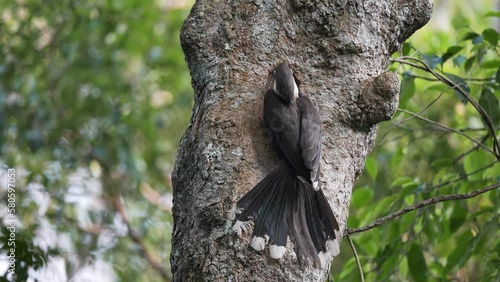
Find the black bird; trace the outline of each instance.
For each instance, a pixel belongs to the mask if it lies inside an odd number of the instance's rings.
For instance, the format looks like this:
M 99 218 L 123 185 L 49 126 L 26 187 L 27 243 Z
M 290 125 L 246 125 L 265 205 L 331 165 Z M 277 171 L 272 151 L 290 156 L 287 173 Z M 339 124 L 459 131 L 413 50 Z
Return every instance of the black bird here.
M 255 250 L 262 251 L 268 242 L 270 246 L 270 256 L 277 260 L 285 254 L 288 235 L 294 244 L 294 249 L 299 259 L 307 264 L 312 264 L 317 268 L 321 267 L 320 255 L 328 252 L 335 256 L 339 254 L 339 243 L 341 236 L 338 224 L 325 196 L 319 185 L 320 162 L 322 145 L 322 130 L 320 116 L 310 99 L 298 89 L 298 83 L 291 69 L 285 62 L 272 71 L 272 83 L 264 99 L 264 119 L 273 139 L 273 143 L 281 161 L 261 182 L 239 200 L 235 208 L 237 220 L 232 229 L 240 235 L 250 228 L 252 220 L 255 223 L 251 245 Z

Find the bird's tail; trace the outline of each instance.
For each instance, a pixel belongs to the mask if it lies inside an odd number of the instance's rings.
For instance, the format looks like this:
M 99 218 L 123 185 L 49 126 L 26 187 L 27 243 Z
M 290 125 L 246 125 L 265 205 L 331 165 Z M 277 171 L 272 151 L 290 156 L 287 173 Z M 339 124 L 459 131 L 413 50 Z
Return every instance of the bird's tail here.
M 319 254 L 329 252 L 333 255 L 337 255 L 339 251 L 340 232 L 338 224 L 321 189 L 315 191 L 311 185 L 298 179 L 294 170 L 286 161 L 282 161 L 279 165 L 249 192 L 239 200 L 236 206 L 237 220 L 232 229 L 240 235 L 250 228 L 252 220 L 255 224 L 251 244 L 255 250 L 260 251 L 264 249 L 266 244 L 270 245 L 270 257 L 277 259 L 281 258 L 286 251 L 287 235 L 294 244 L 294 249 L 300 261 L 304 261 L 308 264 L 312 264 L 317 268 L 321 267 Z

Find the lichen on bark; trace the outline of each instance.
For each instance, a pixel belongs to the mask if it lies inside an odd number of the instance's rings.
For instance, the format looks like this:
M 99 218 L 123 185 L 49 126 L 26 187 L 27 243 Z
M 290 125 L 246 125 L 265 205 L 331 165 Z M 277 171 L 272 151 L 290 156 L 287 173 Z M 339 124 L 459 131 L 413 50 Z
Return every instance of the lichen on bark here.
M 301 82 L 301 89 L 309 95 L 320 111 L 324 129 L 321 184 L 343 230 L 346 223 L 352 186 L 362 171 L 366 157 L 373 147 L 378 123 L 391 117 L 397 106 L 399 81 L 394 74 L 384 72 L 389 58 L 409 36 L 429 20 L 433 3 L 428 0 L 372 0 L 305 1 L 238 0 L 234 1 L 196 1 L 181 30 L 181 42 L 191 74 L 195 98 L 195 102 L 189 127 L 181 140 L 173 176 L 174 198 L 174 229 L 171 258 L 174 281 L 324 281 L 329 268 L 317 270 L 299 265 L 293 251 L 288 250 L 283 260 L 275 261 L 269 258 L 267 252 L 258 253 L 249 248 L 248 238 L 239 238 L 230 232 L 226 214 L 238 198 L 249 190 L 273 168 L 277 161 L 262 121 L 262 106 L 268 73 L 280 62 L 289 62 Z

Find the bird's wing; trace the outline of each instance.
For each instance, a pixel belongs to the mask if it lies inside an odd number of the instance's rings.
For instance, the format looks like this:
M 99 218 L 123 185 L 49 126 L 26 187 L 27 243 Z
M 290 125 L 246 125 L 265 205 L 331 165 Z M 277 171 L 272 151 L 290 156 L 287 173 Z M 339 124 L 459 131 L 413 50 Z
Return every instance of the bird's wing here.
M 297 104 L 300 111 L 300 140 L 301 154 L 305 165 L 310 171 L 310 179 L 312 183 L 319 181 L 320 161 L 322 145 L 322 128 L 320 116 L 317 110 L 311 101 L 307 96 L 301 95 L 297 100 Z
M 266 125 L 272 133 L 273 140 L 277 147 L 279 156 L 286 158 L 298 174 L 307 179 L 309 178 L 308 170 L 305 166 L 302 156 L 300 145 L 300 126 L 299 109 L 295 104 L 286 103 L 271 90 L 269 90 L 266 95 L 264 106 L 264 113 Z

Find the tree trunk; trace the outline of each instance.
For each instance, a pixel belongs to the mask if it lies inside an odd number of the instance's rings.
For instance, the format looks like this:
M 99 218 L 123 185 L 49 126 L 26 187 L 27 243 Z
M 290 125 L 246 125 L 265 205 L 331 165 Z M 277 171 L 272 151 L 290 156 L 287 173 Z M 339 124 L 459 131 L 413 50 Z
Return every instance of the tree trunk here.
M 268 251 L 256 252 L 249 246 L 250 234 L 241 239 L 230 231 L 231 222 L 227 221 L 227 213 L 241 196 L 248 191 L 278 163 L 266 131 L 262 117 L 263 102 L 268 74 L 280 62 L 289 62 L 301 83 L 301 89 L 308 94 L 320 111 L 324 129 L 321 184 L 342 229 L 346 224 L 352 187 L 358 176 L 362 173 L 365 159 L 373 147 L 378 123 L 391 118 L 398 105 L 399 81 L 396 74 L 384 72 L 389 58 L 409 36 L 429 20 L 432 9 L 432 0 L 410 0 L 262 1 L 237 0 L 233 1 L 197 1 L 182 28 L 181 42 L 191 73 L 195 97 L 195 102 L 190 125 L 181 141 L 173 175 L 174 199 L 174 231 L 172 241 L 171 264 L 175 281 L 324 281 L 329 268 L 318 269 L 300 266 L 290 245 L 283 259 L 276 261 L 268 257 Z

